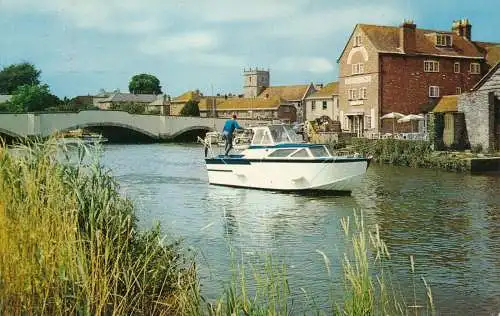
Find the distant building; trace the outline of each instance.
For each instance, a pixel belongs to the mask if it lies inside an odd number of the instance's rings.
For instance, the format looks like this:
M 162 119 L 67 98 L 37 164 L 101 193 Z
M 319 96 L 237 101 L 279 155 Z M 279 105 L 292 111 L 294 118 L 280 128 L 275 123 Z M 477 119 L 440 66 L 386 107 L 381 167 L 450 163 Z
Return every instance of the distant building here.
M 220 98 L 212 99 L 213 100 L 205 99 L 199 102 L 200 116 L 203 117 L 210 117 L 212 112 L 214 109 L 212 101 L 216 103 L 215 110 L 217 118 L 230 118 L 233 113 L 237 114 L 238 118 L 245 119 L 277 119 L 290 122 L 295 122 L 297 114 L 295 106 L 289 102 L 280 98 L 279 95 L 265 99 L 257 98 L 250 98 L 236 97 L 224 99 Z
M 170 101 L 170 106 L 169 115 L 177 116 L 181 114 L 180 113 L 185 104 L 190 101 L 198 101 L 198 102 L 203 98 L 203 94 L 198 90 L 190 90 L 174 98 Z
M 332 82 L 323 87 L 317 87 L 321 89 L 320 90 L 309 95 L 306 99 L 306 105 L 305 110 L 306 116 L 306 120 L 310 121 L 314 120 L 323 116 L 327 116 L 331 119 L 336 121 L 340 121 L 339 103 L 338 82 Z
M 398 112 L 404 114 L 416 114 L 422 112 L 422 107 L 430 104 L 435 105 L 441 96 L 459 94 L 472 88 L 488 70 L 491 65 L 489 60 L 497 53 L 496 44 L 472 41 L 472 27 L 468 20 L 453 21 L 451 32 L 445 31 L 420 29 L 411 21 L 405 21 L 398 27 L 360 24 L 356 25 L 338 60 L 339 66 L 339 89 L 340 115 L 343 130 L 365 135 L 379 132 L 392 131 L 392 122 L 386 125 L 379 117 L 391 112 Z
M 269 87 L 270 83 L 270 74 L 269 70 L 260 69 L 256 68 L 255 69 L 249 68 L 251 69 L 244 69 L 243 74 L 244 79 L 243 92 L 243 96 L 246 98 L 250 98 L 257 97 L 265 88 Z
M 99 108 L 105 110 L 112 108 L 113 105 L 125 104 L 126 103 L 140 104 L 146 106 L 151 103 L 157 100 L 158 95 L 150 94 L 139 94 L 123 93 L 117 92 L 119 93 L 114 93 L 110 96 L 97 101 Z

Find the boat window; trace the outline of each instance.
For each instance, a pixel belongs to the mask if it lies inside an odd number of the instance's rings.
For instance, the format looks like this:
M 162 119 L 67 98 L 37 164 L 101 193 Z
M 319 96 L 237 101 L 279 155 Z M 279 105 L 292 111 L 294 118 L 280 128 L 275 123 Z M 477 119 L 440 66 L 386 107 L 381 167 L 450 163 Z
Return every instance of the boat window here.
M 262 145 L 271 145 L 272 143 L 272 141 L 268 131 L 265 131 L 261 142 Z
M 260 145 L 262 143 L 263 131 L 264 130 L 258 129 L 258 131 L 257 129 L 253 138 L 253 144 Z
M 306 157 L 310 157 L 309 152 L 304 148 L 300 150 L 293 154 L 291 157 L 297 158 Z
M 278 149 L 272 152 L 272 153 L 267 156 L 269 157 L 285 157 L 289 155 L 297 149 Z
M 324 146 L 320 146 L 316 147 L 310 147 L 309 149 L 314 157 L 329 157 L 329 153 L 328 152 Z

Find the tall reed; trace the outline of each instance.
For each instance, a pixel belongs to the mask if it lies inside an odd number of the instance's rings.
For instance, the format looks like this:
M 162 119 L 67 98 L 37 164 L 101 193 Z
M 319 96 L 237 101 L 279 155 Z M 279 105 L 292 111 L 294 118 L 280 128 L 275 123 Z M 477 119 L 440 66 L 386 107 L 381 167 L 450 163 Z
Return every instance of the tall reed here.
M 78 147 L 78 160 L 71 162 L 61 156 L 61 148 L 51 139 L 46 143 L 30 142 L 17 148 L 16 154 L 5 147 L 0 147 L 0 314 L 79 314 L 83 315 L 98 314 L 114 315 L 131 314 L 188 314 L 196 303 L 198 288 L 194 264 L 184 256 L 177 241 L 170 243 L 161 238 L 159 226 L 144 232 L 138 232 L 133 206 L 130 201 L 120 196 L 117 183 L 97 161 L 89 158 L 86 147 Z

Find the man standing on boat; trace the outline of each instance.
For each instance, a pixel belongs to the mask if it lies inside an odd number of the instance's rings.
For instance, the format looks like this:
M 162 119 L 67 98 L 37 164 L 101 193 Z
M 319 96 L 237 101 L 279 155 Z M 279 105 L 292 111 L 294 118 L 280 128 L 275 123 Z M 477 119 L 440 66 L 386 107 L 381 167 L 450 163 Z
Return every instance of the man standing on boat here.
M 242 129 L 236 120 L 237 116 L 234 112 L 232 115 L 232 119 L 228 119 L 225 123 L 223 130 L 222 135 L 225 141 L 225 155 L 227 156 L 232 148 L 233 146 L 232 141 L 233 143 L 233 134 L 235 129 Z

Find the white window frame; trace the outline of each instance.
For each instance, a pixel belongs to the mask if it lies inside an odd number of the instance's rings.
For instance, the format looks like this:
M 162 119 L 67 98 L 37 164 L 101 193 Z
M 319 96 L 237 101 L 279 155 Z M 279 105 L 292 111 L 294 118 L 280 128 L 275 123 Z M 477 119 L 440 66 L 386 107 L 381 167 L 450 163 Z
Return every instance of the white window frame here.
M 326 100 L 323 100 L 322 103 L 322 110 L 328 110 L 328 104 Z
M 436 34 L 436 46 L 447 47 L 452 47 L 452 36 L 448 34 Z
M 460 95 L 461 93 L 461 87 L 456 87 L 456 95 Z
M 357 64 L 352 64 L 352 74 L 360 74 L 364 73 L 364 64 L 362 63 L 355 63 Z
M 438 98 L 440 95 L 440 87 L 438 86 L 429 86 L 429 97 L 434 98 Z
M 424 72 L 439 72 L 439 61 L 431 60 L 428 60 L 424 61 Z
M 372 123 L 371 117 L 370 115 L 366 115 L 364 116 L 365 120 L 365 129 L 368 130 L 372 129 L 371 123 Z
M 348 89 L 348 100 L 356 100 L 357 98 L 357 89 Z
M 454 65 L 454 73 L 460 73 L 460 64 L 459 62 L 455 62 Z
M 316 107 L 316 100 L 312 100 L 311 103 L 311 111 L 315 111 Z
M 354 47 L 357 47 L 362 46 L 362 41 L 361 34 L 360 36 L 359 34 L 355 36 L 354 41 Z
M 367 88 L 365 87 L 361 88 L 359 88 L 358 99 L 362 100 L 366 100 L 367 98 Z
M 471 74 L 480 74 L 480 63 L 470 63 L 470 68 L 469 70 Z

